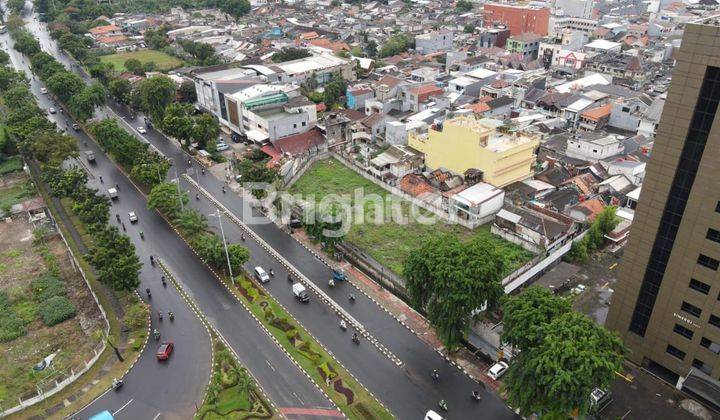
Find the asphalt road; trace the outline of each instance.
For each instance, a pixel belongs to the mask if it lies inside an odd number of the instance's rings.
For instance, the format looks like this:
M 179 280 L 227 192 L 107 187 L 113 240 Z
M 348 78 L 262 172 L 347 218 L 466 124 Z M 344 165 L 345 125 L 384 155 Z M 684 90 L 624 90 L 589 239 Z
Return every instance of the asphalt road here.
M 176 318 L 172 323 L 165 317 L 165 322 L 158 322 L 157 317 L 153 316 L 153 327 L 160 331 L 162 339 L 171 339 L 175 341 L 178 349 L 167 362 L 158 363 L 154 355 L 158 344 L 153 338 L 149 341 L 136 365 L 124 379 L 126 386 L 117 392 L 108 391 L 79 413 L 80 418 L 87 418 L 96 413 L 108 409 L 114 411 L 123 406 L 122 414 L 116 418 L 148 418 L 167 419 L 191 417 L 195 412 L 195 406 L 201 404 L 210 374 L 211 348 L 207 331 L 172 287 L 166 288 L 157 288 L 158 280 L 157 272 L 145 266 L 141 271 L 142 289 L 152 286 L 155 291 L 151 304 L 154 310 L 173 311 Z M 29 72 L 26 59 L 12 49 L 12 41 L 9 35 L 1 35 L 0 40 L 11 47 L 7 49 L 16 68 Z M 113 166 L 100 155 L 96 165 L 87 166 L 91 186 L 103 190 L 97 179 L 101 167 Z M 113 212 L 121 211 L 130 230 L 130 236 L 141 254 L 147 246 L 132 232 L 142 227 L 131 225 L 127 219 L 126 206 L 115 205 Z M 31 79 L 31 88 L 42 108 L 48 109 L 52 106 L 59 109 L 48 96 L 40 93 L 41 83 Z M 63 114 L 51 114 L 50 119 L 56 121 L 60 127 L 65 126 Z M 80 140 L 88 141 L 77 133 Z
M 484 400 L 479 404 L 470 399 L 470 392 L 479 386 L 462 372 L 448 364 L 440 355 L 371 301 L 358 292 L 356 302 L 351 304 L 346 297 L 352 289 L 351 285 L 341 284 L 331 289 L 326 285 L 332 271 L 274 224 L 256 224 L 250 227 L 293 265 L 320 287 L 403 362 L 403 367 L 397 367 L 384 355 L 367 342 L 357 346 L 352 344 L 347 333 L 343 333 L 337 326 L 339 320 L 330 308 L 314 301 L 309 305 L 301 305 L 293 300 L 285 272 L 275 260 L 251 240 L 247 241 L 252 257 L 249 267 L 258 264 L 275 270 L 277 276 L 265 287 L 366 386 L 399 418 L 420 418 L 441 399 L 447 400 L 450 408 L 447 418 L 516 418 L 512 412 L 497 395 L 489 391 L 481 391 Z M 220 309 L 214 300 L 217 296 L 205 296 L 212 288 L 206 283 L 196 281 L 195 276 L 184 276 L 184 280 L 203 310 L 217 322 L 223 322 L 216 314 Z M 235 194 L 221 194 L 222 182 L 210 176 L 200 176 L 200 184 L 238 217 L 242 218 L 243 199 Z M 187 157 L 178 147 L 155 130 L 148 130 L 147 134 L 141 136 L 175 161 L 180 170 L 188 170 Z M 126 127 L 138 135 L 133 128 L 141 124 L 142 115 L 133 121 L 120 107 L 112 106 L 128 123 Z M 206 214 L 212 212 L 207 202 L 191 199 L 190 205 L 197 207 Z M 223 224 L 232 240 L 239 240 L 237 230 L 227 219 Z M 441 377 L 437 382 L 430 378 L 431 369 L 439 369 Z M 241 357 L 244 351 L 231 341 L 232 346 Z M 195 175 L 195 170 L 189 170 L 189 174 Z M 184 182 L 185 190 L 191 188 Z M 212 224 L 217 218 L 209 218 Z
M 131 375 L 138 375 L 138 381 L 129 375 L 122 390 L 116 393 L 108 393 L 103 398 L 109 399 L 105 408 L 119 410 L 130 418 L 154 418 L 148 407 L 162 406 L 164 410 L 176 411 L 176 407 L 187 407 L 180 417 L 189 418 L 194 413 L 196 398 L 199 404 L 209 377 L 209 344 L 206 331 L 171 286 L 166 289 L 161 286 L 159 269 L 147 265 L 149 255 L 159 256 L 184 285 L 204 313 L 230 344 L 242 363 L 258 380 L 261 386 L 281 411 L 298 412 L 309 410 L 307 414 L 288 414 L 287 418 L 333 418 L 338 412 L 328 400 L 276 344 L 266 335 L 238 302 L 215 279 L 211 273 L 157 213 L 146 208 L 146 199 L 121 172 L 84 133 L 69 129 L 68 133 L 78 138 L 81 151 L 93 150 L 97 159 L 94 164 L 83 163 L 88 168 L 92 185 L 102 191 L 118 183 L 120 192 L 111 209 L 111 218 L 114 224 L 115 214 L 119 214 L 144 263 L 142 291 L 147 287 L 151 288 L 153 310 L 172 311 L 176 314 L 176 321 L 171 325 L 166 317 L 159 329 L 163 338 L 175 339 L 176 349 L 163 371 L 141 368 L 132 370 Z M 46 109 L 53 105 L 48 97 L 39 93 L 39 81 L 33 81 L 33 92 L 40 97 L 41 107 Z M 57 53 L 51 42 L 41 36 L 44 51 Z M 140 220 L 132 226 L 127 219 L 128 211 L 135 211 Z M 36 33 L 40 25 L 32 20 L 27 27 Z M 63 127 L 64 115 L 50 115 Z M 20 65 L 26 68 L 27 61 L 14 51 Z M 160 366 L 153 357 L 143 357 L 143 361 Z M 156 344 L 153 340 L 146 350 L 154 352 Z M 177 377 L 158 374 L 162 372 L 175 372 Z M 139 229 L 145 232 L 145 240 L 139 238 Z M 134 383 L 145 383 L 133 392 Z M 188 369 L 171 368 L 177 363 Z M 187 389 L 189 382 L 196 389 Z M 172 300 L 166 300 L 165 295 L 172 296 Z M 100 184 L 99 177 L 105 182 Z

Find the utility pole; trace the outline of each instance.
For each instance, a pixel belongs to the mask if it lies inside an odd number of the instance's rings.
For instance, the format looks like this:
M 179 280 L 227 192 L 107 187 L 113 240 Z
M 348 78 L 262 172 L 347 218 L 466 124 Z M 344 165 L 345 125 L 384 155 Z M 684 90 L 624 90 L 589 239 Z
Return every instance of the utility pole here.
M 231 280 L 233 284 L 235 283 L 231 265 L 229 255 L 227 244 L 222 224 L 222 215 L 219 209 L 217 209 L 217 214 L 210 214 L 218 217 L 219 225 L 221 233 L 221 237 L 223 242 L 229 272 Z

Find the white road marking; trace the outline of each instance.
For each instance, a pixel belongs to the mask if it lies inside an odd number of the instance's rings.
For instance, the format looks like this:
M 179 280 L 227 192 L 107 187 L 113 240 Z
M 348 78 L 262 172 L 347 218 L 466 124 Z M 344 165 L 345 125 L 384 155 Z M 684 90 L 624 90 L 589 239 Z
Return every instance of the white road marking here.
M 273 371 L 274 373 L 276 370 L 271 363 L 267 360 L 265 360 L 267 364 Z
M 159 411 L 158 414 L 151 420 L 157 420 L 161 415 L 161 414 Z
M 119 409 L 114 412 L 113 411 L 113 415 L 116 415 L 130 404 L 134 399 L 131 399 L 126 403 Z

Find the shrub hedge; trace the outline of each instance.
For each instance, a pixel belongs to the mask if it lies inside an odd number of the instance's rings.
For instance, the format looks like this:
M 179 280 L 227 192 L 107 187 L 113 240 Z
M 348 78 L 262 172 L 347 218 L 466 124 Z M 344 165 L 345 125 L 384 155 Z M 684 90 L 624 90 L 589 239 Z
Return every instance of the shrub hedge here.
M 76 306 L 69 300 L 62 296 L 55 296 L 41 303 L 40 308 L 40 314 L 46 326 L 53 326 L 69 319 L 73 318 L 76 314 Z

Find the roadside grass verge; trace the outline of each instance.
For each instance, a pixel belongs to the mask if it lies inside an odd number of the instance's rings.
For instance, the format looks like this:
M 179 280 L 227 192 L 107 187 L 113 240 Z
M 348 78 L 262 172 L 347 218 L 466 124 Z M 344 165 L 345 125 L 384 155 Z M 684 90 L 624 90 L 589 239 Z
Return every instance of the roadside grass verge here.
M 397 274 L 402 275 L 404 262 L 410 252 L 429 239 L 441 234 L 451 234 L 458 237 L 462 242 L 477 237 L 481 237 L 502 250 L 508 261 L 507 275 L 531 259 L 533 255 L 522 248 L 490 233 L 489 224 L 471 230 L 459 225 L 452 225 L 439 221 L 434 224 L 422 224 L 411 220 L 406 224 L 401 224 L 391 219 L 391 212 L 386 209 L 382 223 L 373 223 L 376 210 L 372 201 L 368 200 L 363 205 L 364 223 L 358 224 L 353 221 L 345 240 L 358 246 L 377 261 Z M 319 202 L 326 196 L 332 194 L 347 195 L 354 205 L 354 191 L 359 188 L 363 189 L 365 195 L 376 194 L 385 199 L 393 196 L 390 192 L 364 178 L 334 158 L 329 158 L 314 163 L 289 190 L 290 194 L 300 194 L 303 200 Z M 401 206 L 404 217 L 410 214 L 410 204 L 403 200 Z
M 237 278 L 236 294 L 288 353 L 343 412 L 351 419 L 393 419 L 392 414 L 377 400 L 301 326 L 296 322 L 278 302 L 244 275 Z
M 213 333 L 213 342 L 215 359 L 213 363 L 213 370 L 210 384 L 208 388 L 204 402 L 194 417 L 199 420 L 230 419 L 264 419 L 273 417 L 272 410 L 257 391 L 255 381 L 245 368 L 240 366 L 224 343 Z

